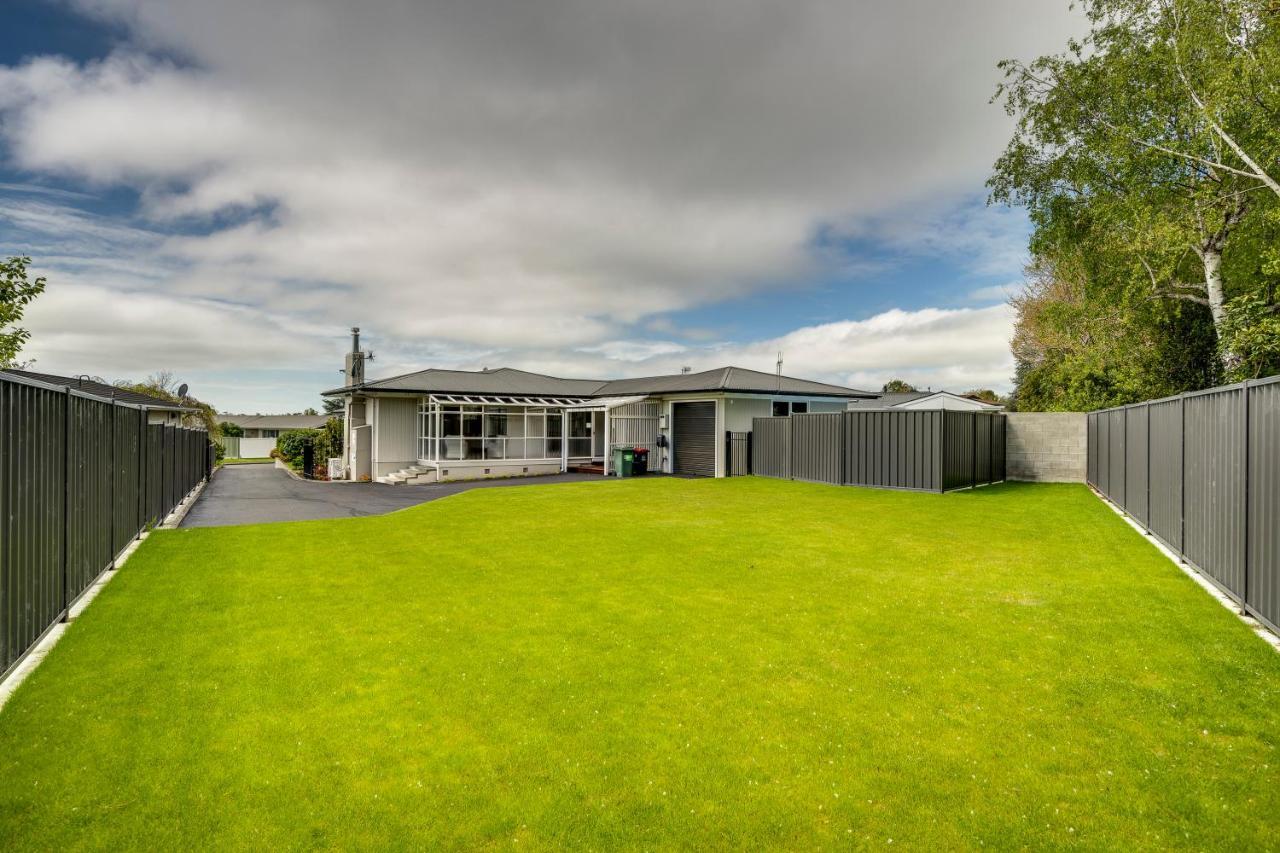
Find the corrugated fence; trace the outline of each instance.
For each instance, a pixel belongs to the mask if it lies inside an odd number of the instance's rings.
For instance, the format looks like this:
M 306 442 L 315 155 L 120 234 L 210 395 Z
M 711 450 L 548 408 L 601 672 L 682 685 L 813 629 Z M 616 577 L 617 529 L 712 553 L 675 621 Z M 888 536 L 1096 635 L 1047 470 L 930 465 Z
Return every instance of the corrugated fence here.
M 1003 481 L 1005 476 L 1005 416 L 1001 413 L 935 410 L 906 411 L 878 410 L 795 415 L 776 418 L 758 418 L 753 421 L 751 472 L 764 476 L 829 483 L 940 492 Z
M 1263 380 L 1221 387 L 1088 414 L 1088 482 L 1249 612 L 1272 628 L 1280 631 L 1280 376 Z
M 11 669 L 113 562 L 124 548 L 148 526 L 162 519 L 207 475 L 213 461 L 205 431 L 148 424 L 146 409 L 8 375 L 0 377 L 0 677 Z

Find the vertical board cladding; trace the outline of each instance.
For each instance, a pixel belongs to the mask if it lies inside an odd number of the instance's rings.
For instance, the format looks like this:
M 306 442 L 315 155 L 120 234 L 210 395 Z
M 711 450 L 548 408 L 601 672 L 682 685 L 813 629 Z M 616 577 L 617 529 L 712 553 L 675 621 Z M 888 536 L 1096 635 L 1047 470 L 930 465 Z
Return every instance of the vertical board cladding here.
M 95 581 L 145 525 L 150 509 L 161 515 L 173 508 L 161 499 L 151 504 L 151 495 L 161 496 L 161 482 L 152 475 L 166 460 L 172 469 L 185 471 L 183 496 L 205 476 L 208 442 L 204 432 L 182 429 L 183 442 L 169 447 L 186 455 L 179 460 L 158 459 L 164 427 L 147 427 L 145 409 L 87 395 L 75 390 L 0 374 L 0 675 L 8 673 L 40 638 Z
M 753 473 L 762 476 L 789 479 L 790 442 L 791 420 L 786 417 L 770 417 L 753 419 L 751 468 Z
M 1086 483 L 1098 487 L 1098 413 L 1092 412 L 1086 415 Z
M 1106 454 L 1108 469 L 1108 483 L 1112 498 L 1123 506 L 1125 502 L 1127 485 L 1125 467 L 1126 450 L 1125 445 L 1126 434 L 1125 425 L 1127 413 L 1125 409 L 1115 409 L 1106 413 L 1108 424 L 1107 431 L 1110 443 Z
M 1007 451 L 1008 417 L 1003 414 L 990 414 L 992 426 L 992 474 L 994 482 L 1004 482 L 1007 478 Z
M 969 413 L 960 411 L 944 410 L 943 427 L 944 444 L 943 449 L 944 469 L 943 491 L 971 486 L 974 467 L 974 450 L 975 418 Z
M 1149 429 L 1148 454 L 1149 504 L 1147 522 L 1147 529 L 1168 546 L 1176 550 L 1181 549 L 1182 531 L 1182 493 L 1183 487 L 1182 464 L 1182 399 L 1173 399 L 1149 403 L 1147 416 Z
M 1125 408 L 1125 441 L 1124 478 L 1126 485 L 1124 506 L 1127 512 L 1145 527 L 1148 526 L 1149 513 L 1148 498 L 1148 435 L 1149 409 L 1147 404 Z
M 1248 575 L 1246 599 L 1254 614 L 1280 632 L 1280 381 L 1248 388 L 1248 413 L 1249 419 L 1248 442 Z
M 1243 396 L 1233 391 L 1221 391 L 1187 397 L 1185 401 L 1185 453 L 1184 550 L 1187 558 L 1232 595 L 1243 597 L 1244 575 L 1244 495 Z
M 792 479 L 840 485 L 843 477 L 843 413 L 824 413 L 820 414 L 800 414 L 791 416 L 790 475 Z
M 1107 411 L 1094 413 L 1097 419 L 1097 477 L 1095 481 L 1096 487 L 1106 496 L 1113 499 L 1110 487 L 1110 475 L 1109 455 L 1111 444 L 1109 434 L 1110 419 Z

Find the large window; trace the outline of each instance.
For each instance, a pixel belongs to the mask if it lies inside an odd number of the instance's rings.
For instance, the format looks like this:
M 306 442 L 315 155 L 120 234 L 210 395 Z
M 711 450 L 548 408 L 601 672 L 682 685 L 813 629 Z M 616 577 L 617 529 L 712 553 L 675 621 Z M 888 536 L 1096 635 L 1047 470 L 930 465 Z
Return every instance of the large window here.
M 808 413 L 808 401 L 797 402 L 781 401 L 775 400 L 772 404 L 772 414 L 776 417 L 785 417 L 791 414 L 801 414 Z
M 438 446 L 440 461 L 467 460 L 545 460 L 561 458 L 563 437 L 563 410 L 558 408 L 444 403 L 433 403 L 425 397 L 418 407 L 418 459 L 435 460 Z M 591 413 L 570 412 L 570 456 L 591 456 Z

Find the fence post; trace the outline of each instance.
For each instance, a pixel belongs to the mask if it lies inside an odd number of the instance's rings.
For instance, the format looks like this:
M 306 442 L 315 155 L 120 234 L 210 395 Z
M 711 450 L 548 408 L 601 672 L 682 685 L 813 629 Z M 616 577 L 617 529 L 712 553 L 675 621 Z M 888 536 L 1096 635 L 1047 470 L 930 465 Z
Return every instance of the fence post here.
M 71 510 L 70 503 L 72 453 L 71 449 L 72 433 L 72 396 L 70 386 L 63 387 L 64 410 L 64 421 L 63 428 L 64 450 L 63 508 L 62 555 L 63 594 L 62 599 L 62 621 L 66 622 L 69 615 L 70 583 Z
M 110 557 L 108 568 L 114 570 L 117 551 L 116 542 L 116 527 L 115 523 L 116 501 L 116 475 L 118 462 L 117 457 L 117 431 L 116 402 L 114 396 L 110 402 L 110 417 L 111 421 L 110 438 L 111 447 L 110 456 L 110 506 L 109 539 Z
M 977 469 L 977 452 L 978 448 L 977 429 L 977 413 L 970 413 L 972 433 L 971 483 L 969 488 L 976 489 L 977 483 L 977 479 L 976 475 Z
M 1180 417 L 1180 441 L 1179 474 L 1180 504 L 1179 539 L 1178 556 L 1181 563 L 1186 564 L 1185 532 L 1186 482 L 1186 413 L 1185 409 L 1186 393 L 1179 395 Z
M 1145 467 L 1146 475 L 1146 494 L 1144 531 L 1151 536 L 1151 526 L 1150 522 L 1152 514 L 1151 503 L 1151 426 L 1150 419 L 1151 415 L 1150 402 L 1146 402 L 1146 462 Z
M 1249 449 L 1250 437 L 1250 400 L 1249 379 L 1242 383 L 1242 454 L 1243 458 L 1242 481 L 1243 498 L 1242 515 L 1242 586 L 1240 598 L 1240 613 L 1244 616 L 1248 611 L 1248 602 L 1250 557 L 1249 538 L 1250 516 L 1249 512 L 1250 484 L 1250 453 Z
M 746 449 L 746 467 L 748 475 L 753 473 L 753 430 L 747 432 Z

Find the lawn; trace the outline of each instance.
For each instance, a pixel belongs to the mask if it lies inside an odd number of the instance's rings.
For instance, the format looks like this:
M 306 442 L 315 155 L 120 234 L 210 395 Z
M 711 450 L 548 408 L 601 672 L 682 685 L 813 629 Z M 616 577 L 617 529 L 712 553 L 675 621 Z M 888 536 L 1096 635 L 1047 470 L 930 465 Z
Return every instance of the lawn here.
M 1008 485 L 940 496 L 742 478 L 714 482 L 664 479 L 482 489 L 377 518 L 155 532 L 0 714 L 0 832 L 6 848 L 647 848 L 892 846 L 1264 849 L 1276 846 L 1280 798 L 1280 657 L 1081 486 Z
M 219 462 L 224 465 L 264 464 L 271 463 L 275 460 L 271 458 L 225 458 Z

